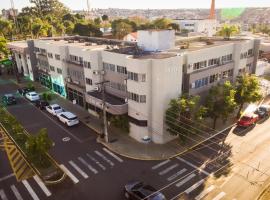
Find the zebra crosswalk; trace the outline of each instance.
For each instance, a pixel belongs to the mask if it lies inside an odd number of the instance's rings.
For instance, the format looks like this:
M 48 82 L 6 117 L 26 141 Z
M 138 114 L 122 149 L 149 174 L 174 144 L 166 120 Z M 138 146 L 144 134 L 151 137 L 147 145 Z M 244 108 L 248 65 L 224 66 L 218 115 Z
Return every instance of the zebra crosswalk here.
M 93 151 L 94 152 L 88 152 L 73 159 L 61 164 L 60 167 L 72 181 L 74 184 L 78 184 L 82 180 L 95 176 L 108 170 L 124 162 L 121 158 L 109 150 L 105 148 L 102 149 Z M 9 180 L 14 178 L 14 182 L 9 185 L 5 184 L 5 187 L 1 188 L 0 184 L 0 200 L 39 200 L 47 198 L 54 195 L 50 190 L 37 175 L 21 182 L 16 182 L 14 175 L 9 175 Z M 3 178 L 2 181 L 6 181 L 7 178 Z M 13 181 L 7 181 L 12 182 Z
M 158 163 L 151 167 L 152 173 L 157 174 L 161 182 L 162 182 L 166 185 L 162 191 L 169 200 L 177 200 L 180 196 L 185 195 L 189 196 L 190 199 L 201 200 L 205 199 L 218 200 L 225 200 L 227 196 L 224 191 L 220 191 L 220 187 L 214 185 L 210 185 L 206 186 L 206 181 L 207 177 L 211 175 L 211 174 L 203 169 L 201 169 L 183 158 L 177 157 L 174 159 L 166 160 Z M 172 194 L 172 191 L 167 188 L 171 188 L 175 188 L 172 190 L 178 193 L 176 194 Z M 166 194 L 166 189 L 168 190 L 168 194 Z M 171 187 L 165 187 L 169 185 Z

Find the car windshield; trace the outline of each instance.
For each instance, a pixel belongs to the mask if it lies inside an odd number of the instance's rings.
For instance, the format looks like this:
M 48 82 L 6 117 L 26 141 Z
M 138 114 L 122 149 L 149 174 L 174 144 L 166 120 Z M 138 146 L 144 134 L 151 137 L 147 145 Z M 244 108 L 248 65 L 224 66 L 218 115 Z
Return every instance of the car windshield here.
M 54 106 L 54 110 L 60 110 L 62 108 L 59 106 L 55 107 Z
M 76 120 L 78 118 L 76 117 L 66 117 L 70 120 Z
M 13 97 L 8 97 L 8 100 L 13 100 L 15 98 Z
M 262 112 L 266 112 L 266 108 L 264 107 L 260 107 L 259 106 L 258 111 Z
M 241 118 L 241 121 L 250 121 L 252 119 L 249 117 L 245 116 Z
M 33 93 L 32 92 L 31 96 L 37 96 L 37 94 Z

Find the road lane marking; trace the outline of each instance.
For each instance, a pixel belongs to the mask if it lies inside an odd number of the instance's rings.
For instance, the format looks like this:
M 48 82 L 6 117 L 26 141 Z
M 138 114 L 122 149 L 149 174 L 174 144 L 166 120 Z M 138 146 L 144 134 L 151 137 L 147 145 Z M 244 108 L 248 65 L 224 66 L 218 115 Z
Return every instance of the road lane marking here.
M 40 178 L 36 175 L 33 177 L 34 179 L 43 191 L 47 197 L 51 196 L 52 195 L 48 188 L 47 188 Z
M 220 193 L 215 197 L 211 200 L 219 200 L 223 198 L 226 194 L 225 192 L 222 192 Z
M 118 161 L 122 163 L 124 161 L 122 159 L 107 149 L 105 148 L 103 148 L 103 150 L 113 157 Z
M 175 168 L 179 166 L 179 164 L 175 164 L 167 168 L 160 172 L 159 171 L 159 175 L 165 175 L 166 174 Z
M 95 174 L 96 174 L 99 172 L 94 168 L 81 157 L 78 157 L 78 160 L 83 164 L 91 171 Z
M 166 160 L 152 167 L 152 170 L 158 169 L 160 167 L 168 163 L 169 161 L 170 163 L 170 160 Z
M 86 153 L 87 157 L 97 164 L 101 169 L 106 170 L 106 167 L 103 165 L 97 160 L 92 156 L 91 155 L 87 153 L 87 155 Z
M 0 196 L 2 200 L 8 200 L 8 199 L 4 191 L 5 190 L 0 190 Z
M 11 189 L 13 192 L 17 200 L 23 200 L 23 199 L 17 188 L 16 189 L 15 185 L 11 185 Z
M 196 195 L 195 200 L 201 200 L 202 199 L 208 194 L 216 188 L 214 187 L 216 186 L 212 185 L 209 187 L 197 196 Z
M 95 153 L 99 156 L 110 165 L 113 167 L 114 165 L 114 163 L 101 153 L 99 151 L 95 151 Z
M 199 181 L 193 185 L 189 188 L 185 190 L 185 193 L 189 194 L 190 193 L 197 188 L 203 184 L 205 180 L 203 179 Z
M 6 176 L 1 178 L 0 177 L 0 182 L 6 180 L 6 179 L 16 176 L 14 174 L 10 174 Z
M 171 181 L 176 178 L 188 170 L 185 168 L 181 170 L 167 178 L 168 181 Z
M 193 172 L 192 174 L 191 174 L 181 181 L 176 184 L 176 187 L 180 187 L 181 186 L 196 176 Z
M 79 180 L 68 170 L 65 166 L 61 164 L 60 167 L 69 177 L 75 184 L 79 182 Z
M 208 176 L 211 174 L 206 171 L 198 167 L 186 160 L 182 158 L 178 157 L 175 158 L 181 161 L 194 168 L 195 169 L 197 169 L 203 173 Z
M 82 174 L 80 175 L 86 179 L 90 177 L 78 166 L 71 160 L 70 162 L 69 160 L 69 164 L 80 174 Z
M 29 184 L 27 180 L 23 180 L 22 182 L 30 194 L 33 199 L 35 200 L 39 200 L 38 196 L 37 195 Z

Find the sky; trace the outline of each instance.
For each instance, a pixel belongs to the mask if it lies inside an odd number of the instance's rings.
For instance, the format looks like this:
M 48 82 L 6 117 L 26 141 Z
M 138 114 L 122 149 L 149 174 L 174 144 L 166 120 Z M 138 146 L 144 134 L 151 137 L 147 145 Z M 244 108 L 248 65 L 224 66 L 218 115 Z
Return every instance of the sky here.
M 89 0 L 92 8 L 122 8 L 135 9 L 137 8 L 141 9 L 154 8 L 158 9 L 173 8 L 210 8 L 211 0 L 152 0 Z M 216 8 L 249 7 L 270 7 L 270 0 L 216 0 Z M 72 10 L 87 10 L 87 0 L 59 0 Z M 30 6 L 29 0 L 13 0 L 16 8 L 20 9 L 26 6 Z M 10 0 L 0 0 L 0 9 L 6 8 L 10 8 Z

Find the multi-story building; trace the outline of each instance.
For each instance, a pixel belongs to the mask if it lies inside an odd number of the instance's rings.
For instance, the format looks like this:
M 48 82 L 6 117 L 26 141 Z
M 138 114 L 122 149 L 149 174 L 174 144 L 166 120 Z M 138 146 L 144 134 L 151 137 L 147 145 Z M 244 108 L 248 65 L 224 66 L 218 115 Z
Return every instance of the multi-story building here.
M 112 115 L 127 115 L 130 123 L 130 136 L 139 141 L 145 136 L 150 136 L 155 143 L 164 143 L 174 138 L 167 133 L 164 121 L 164 115 L 170 99 L 175 98 L 184 93 L 204 96 L 211 87 L 226 80 L 234 81 L 240 73 L 255 73 L 260 44 L 260 39 L 244 38 L 234 38 L 228 41 L 221 38 L 209 39 L 194 38 L 183 41 L 175 41 L 174 30 L 148 30 L 146 31 L 138 31 L 138 42 L 131 42 L 83 37 L 77 37 L 53 38 L 34 40 L 39 81 L 44 85 L 77 104 L 87 109 L 93 114 L 97 114 L 102 109 L 102 95 L 99 85 L 100 81 L 105 81 L 105 99 L 108 113 Z

